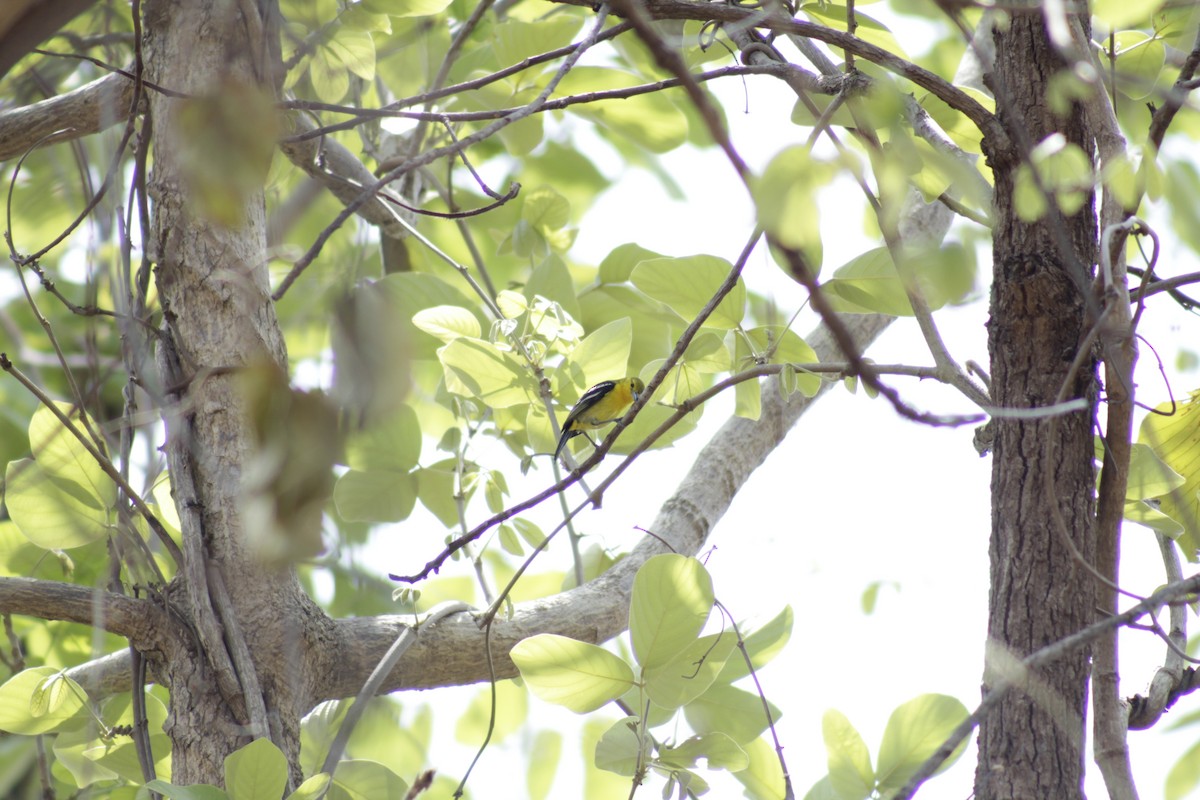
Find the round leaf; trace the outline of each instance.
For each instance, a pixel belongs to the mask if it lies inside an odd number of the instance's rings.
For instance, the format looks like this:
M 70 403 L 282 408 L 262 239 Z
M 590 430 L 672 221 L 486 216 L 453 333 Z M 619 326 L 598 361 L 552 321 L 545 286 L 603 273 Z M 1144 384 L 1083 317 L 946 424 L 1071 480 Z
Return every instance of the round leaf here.
M 224 761 L 225 785 L 232 800 L 276 800 L 281 797 L 287 784 L 288 772 L 287 760 L 279 748 L 266 738 L 259 738 L 227 756 Z
M 54 480 L 31 459 L 8 462 L 4 500 L 9 514 L 24 536 L 40 547 L 47 549 L 66 549 L 82 546 L 102 538 L 107 534 L 108 513 L 88 487 L 63 479 Z
M 80 686 L 51 667 L 36 667 L 17 673 L 0 687 L 0 730 L 25 735 L 37 735 L 55 730 L 73 718 L 82 707 L 86 694 Z M 46 684 L 51 677 L 63 691 L 55 692 L 57 699 L 51 704 Z
M 621 695 L 633 684 L 634 676 L 628 664 L 617 656 L 597 646 L 558 635 L 542 634 L 522 640 L 511 651 L 512 660 L 531 689 L 541 699 L 563 706 L 577 713 L 586 713 L 595 710 Z
M 951 733 L 968 715 L 968 711 L 959 700 L 945 695 L 927 694 L 916 698 L 900 706 L 893 712 L 886 726 L 878 757 L 878 781 L 882 790 L 901 788 L 921 764 L 937 750 Z M 965 747 L 965 740 L 952 757 L 941 765 L 939 772 L 949 767 Z
M 677 656 L 696 639 L 708 618 L 714 599 L 710 575 L 698 560 L 674 554 L 662 554 L 649 559 L 639 570 L 635 578 L 630 609 L 630 633 L 635 655 L 643 670 L 663 665 Z
M 831 708 L 825 714 L 822 721 L 822 732 L 826 747 L 830 781 L 843 800 L 865 800 L 873 791 L 875 779 L 871 764 L 869 752 L 859 733 L 842 713 Z
M 668 306 L 684 319 L 690 321 L 709 303 L 732 271 L 732 265 L 724 259 L 707 255 L 697 255 L 689 257 L 653 259 L 641 262 L 633 271 L 631 281 L 644 293 Z M 732 329 L 739 325 L 745 313 L 746 292 L 744 284 L 739 277 L 735 286 L 705 321 L 706 326 L 722 329 Z

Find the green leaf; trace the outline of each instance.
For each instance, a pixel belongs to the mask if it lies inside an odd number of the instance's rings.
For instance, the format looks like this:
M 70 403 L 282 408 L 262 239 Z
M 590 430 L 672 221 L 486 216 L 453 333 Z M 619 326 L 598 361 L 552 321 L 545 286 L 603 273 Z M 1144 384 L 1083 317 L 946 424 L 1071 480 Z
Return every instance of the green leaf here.
M 1166 0 L 1094 0 L 1090 5 L 1091 14 L 1106 28 L 1110 30 L 1118 30 L 1125 27 L 1148 23 L 1153 15 L 1163 6 Z
M 860 735 L 845 716 L 836 710 L 832 709 L 825 712 L 822 722 L 822 731 L 826 748 L 830 781 L 842 800 L 865 800 L 871 793 L 874 787 L 875 779 L 868 750 Z
M 1157 413 L 1147 415 L 1140 428 L 1138 441 L 1150 446 L 1165 464 L 1184 478 L 1185 482 L 1174 491 L 1161 498 L 1159 510 L 1185 527 L 1178 542 L 1190 561 L 1195 561 L 1197 548 L 1200 543 L 1200 531 L 1195 527 L 1200 517 L 1200 437 L 1195 432 L 1200 429 L 1200 392 L 1192 394 L 1188 401 L 1179 403 L 1173 416 L 1162 416 L 1171 413 L 1172 407 L 1169 402 L 1156 407 Z
M 730 351 L 726 345 L 723 337 L 715 333 L 707 331 L 701 331 L 695 336 L 685 352 L 682 361 L 697 372 L 705 374 L 712 374 L 729 371 L 732 364 L 732 359 Z
M 361 346 L 370 356 L 381 350 L 388 359 L 385 363 L 393 369 L 404 367 L 408 358 L 433 358 L 437 350 L 443 343 L 422 331 L 412 323 L 413 317 L 421 310 L 445 305 L 470 309 L 473 305 L 463 293 L 440 277 L 422 272 L 392 273 L 377 282 L 356 288 L 355 295 L 368 295 L 372 301 L 360 313 L 361 318 L 355 321 L 362 330 L 365 341 Z
M 907 60 L 908 56 L 888 28 L 877 20 L 856 10 L 855 19 L 857 25 L 855 33 L 856 37 L 882 48 Z M 846 5 L 832 3 L 825 0 L 819 0 L 815 2 L 807 2 L 800 7 L 800 11 L 816 23 L 844 31 L 848 29 L 848 17 Z
M 129 782 L 141 782 L 144 778 L 133 741 L 127 738 L 118 737 L 108 741 L 92 739 L 93 745 L 83 750 L 83 757 Z M 170 739 L 163 733 L 150 735 L 150 744 L 152 751 L 159 754 L 168 755 L 171 747 Z M 156 763 L 156 773 L 167 779 L 170 774 L 170 758 L 161 756 Z M 204 790 L 209 787 L 201 787 L 199 796 L 204 797 Z M 214 797 L 224 797 L 226 793 L 222 793 Z M 209 798 L 215 796 L 208 793 Z
M 1132 443 L 1130 447 L 1130 458 L 1128 470 L 1128 479 L 1125 496 L 1126 502 L 1161 497 L 1186 484 L 1186 479 L 1163 462 L 1149 445 L 1144 443 Z M 1097 461 L 1104 465 L 1104 450 L 1103 441 L 1098 435 L 1094 440 Z
M 736 638 L 730 631 L 706 636 L 695 640 L 672 659 L 661 665 L 644 669 L 645 692 L 654 703 L 664 708 L 673 709 L 687 704 L 705 692 L 717 678 L 736 645 Z
M 795 146 L 783 150 L 770 161 L 760 177 L 752 182 L 751 190 L 756 205 L 758 222 L 772 239 L 784 246 L 802 252 L 815 274 L 820 269 L 822 252 L 819 221 L 818 190 L 827 184 L 836 172 L 832 165 L 812 158 L 807 147 Z
M 931 94 L 927 94 L 920 97 L 919 103 L 928 111 L 935 121 L 960 148 L 969 153 L 980 155 L 982 151 L 981 147 L 982 135 L 978 127 L 963 113 L 950 107 L 939 98 Z M 994 111 L 994 101 L 991 96 L 974 87 L 956 85 L 955 88 L 963 92 L 978 102 L 989 111 Z
M 528 712 L 528 695 L 525 688 L 510 679 L 495 682 L 495 713 L 491 731 L 491 742 L 498 743 L 520 728 L 525 723 Z M 455 724 L 455 739 L 463 745 L 478 746 L 488 734 L 489 722 L 492 718 L 492 686 L 486 686 L 477 693 Z
M 540 730 L 536 735 L 529 751 L 531 755 L 527 769 L 527 796 L 532 800 L 545 800 L 550 794 L 558 764 L 561 757 L 562 735 L 555 730 Z
M 373 40 L 370 33 L 366 30 L 347 27 L 342 25 L 331 40 L 325 45 L 347 69 L 365 81 L 374 80 L 376 54 Z
M 643 260 L 634 270 L 630 280 L 643 292 L 668 306 L 685 320 L 690 321 L 710 302 L 732 271 L 732 264 L 715 256 L 698 255 L 689 257 Z M 739 325 L 744 316 L 746 295 L 745 285 L 739 276 L 735 285 L 704 323 L 708 327 L 731 329 Z
M 393 17 L 416 17 L 433 15 L 442 11 L 450 4 L 450 0 L 392 0 L 386 4 L 386 12 Z
M 778 325 L 758 327 L 745 331 L 746 355 L 753 356 L 754 360 L 765 359 L 766 363 L 779 364 L 807 364 L 820 363 L 817 354 L 800 336 L 790 329 Z M 796 375 L 796 384 L 799 391 L 807 397 L 813 397 L 820 389 L 823 380 L 819 375 L 798 371 Z M 738 363 L 744 363 L 740 358 Z
M 833 787 L 828 775 L 826 775 L 816 782 L 805 795 L 803 800 L 841 800 L 840 796 Z
M 1166 777 L 1164 791 L 1164 800 L 1182 800 L 1190 795 L 1200 784 L 1200 742 L 1197 742 L 1185 752 L 1171 768 Z
M 954 730 L 968 715 L 968 711 L 957 698 L 936 694 L 925 694 L 905 703 L 893 712 L 886 726 L 878 756 L 877 777 L 881 791 L 896 790 L 902 787 L 915 772 L 942 744 Z M 966 744 L 965 739 L 952 756 L 939 767 L 938 772 L 945 770 L 962 754 Z
M 708 618 L 714 599 L 710 575 L 698 560 L 674 554 L 663 554 L 652 557 L 639 569 L 634 582 L 630 610 L 630 634 L 635 656 L 643 670 L 660 666 L 672 660 L 695 641 Z
M 689 725 L 698 733 L 722 732 L 736 742 L 743 744 L 753 741 L 765 732 L 768 726 L 768 720 L 763 705 L 763 699 L 755 693 L 721 683 L 714 683 L 702 694 L 684 707 L 684 713 Z M 773 720 L 778 723 L 782 712 L 773 704 L 768 701 Z
M 95 725 L 81 725 L 55 734 L 53 741 L 53 752 L 57 766 L 70 772 L 79 787 L 91 785 L 99 780 L 113 780 L 124 775 L 108 768 L 94 759 L 97 755 Z M 166 780 L 170 779 L 170 740 L 160 731 L 167 716 L 167 708 L 152 689 L 145 692 L 147 725 L 153 752 L 156 758 L 156 774 Z M 131 693 L 125 692 L 106 699 L 97 710 L 101 718 L 107 726 L 131 725 L 134 721 Z M 139 784 L 144 780 L 136 759 L 136 749 L 129 738 L 117 736 L 113 741 L 115 751 L 126 745 L 134 756 L 128 761 L 133 768 L 132 775 Z M 124 757 L 118 752 L 104 755 L 103 761 L 111 763 Z
M 83 546 L 107 536 L 110 513 L 92 493 L 88 487 L 62 478 L 55 479 L 44 471 L 30 458 L 8 463 L 5 478 L 4 502 L 13 521 L 29 541 L 45 549 L 66 549 Z
M 520 540 L 512 526 L 505 524 L 501 524 L 498 530 L 498 537 L 499 543 L 504 552 L 517 557 L 524 556 L 524 549 L 521 544 Z
M 887 586 L 899 591 L 900 587 L 899 583 L 892 581 L 877 580 L 869 583 L 860 597 L 860 605 L 864 614 L 869 615 L 874 613 L 878 599 L 880 589 Z
M 445 459 L 416 471 L 418 482 L 418 497 L 424 506 L 430 511 L 449 529 L 458 525 L 459 519 L 457 502 L 455 498 L 455 476 L 458 463 L 453 459 Z M 469 500 L 473 491 L 468 487 L 464 492 L 466 496 L 463 500 Z
M 911 316 L 913 312 L 902 281 L 892 262 L 890 254 L 886 247 L 878 247 L 864 252 L 836 270 L 833 278 L 822 285 L 836 309 L 853 313 L 869 312 L 900 316 Z
M 351 29 L 392 34 L 392 29 L 390 18 L 384 13 L 375 13 L 364 7 L 365 3 L 359 2 L 350 5 L 341 15 L 339 20 L 343 26 Z
M 1080 209 L 1091 191 L 1094 179 L 1089 158 L 1078 145 L 1068 142 L 1062 134 L 1056 133 L 1045 138 L 1034 147 L 1030 155 L 1030 159 L 1044 189 L 1051 194 L 1062 212 L 1067 215 L 1072 215 Z M 1014 194 L 1014 202 L 1019 217 L 1027 221 L 1035 221 L 1045 213 L 1045 199 L 1039 191 L 1027 166 L 1026 170 L 1017 172 Z
M 276 800 L 282 796 L 287 784 L 288 774 L 287 759 L 275 744 L 265 737 L 253 741 L 226 757 L 224 761 L 225 786 L 232 800 Z
M 1166 49 L 1161 39 L 1139 30 L 1126 30 L 1116 33 L 1114 37 L 1117 56 L 1116 64 L 1118 85 L 1122 93 L 1134 100 L 1143 100 L 1158 91 L 1156 85 L 1165 65 Z
M 551 187 L 543 185 L 524 194 L 521 212 L 521 219 L 529 223 L 535 229 L 548 234 L 566 227 L 570 221 L 570 204 L 566 198 Z
M 38 683 L 30 699 L 30 712 L 33 717 L 39 718 L 49 715 L 62 707 L 64 701 L 71 691 L 63 673 L 57 672 L 48 676 Z
M 478 339 L 481 335 L 480 323 L 471 311 L 458 306 L 440 305 L 420 310 L 412 316 L 413 324 L 419 329 L 445 342 L 449 342 L 461 337 L 465 337 Z
M 407 472 L 417 465 L 420 457 L 422 440 L 420 422 L 415 410 L 409 404 L 399 404 L 389 418 L 352 434 L 346 444 L 346 464 L 353 469 L 365 471 L 376 471 Z
M 598 269 L 598 278 L 601 284 L 622 283 L 629 279 L 635 267 L 642 261 L 665 258 L 662 254 L 646 249 L 634 243 L 627 243 L 614 248 L 603 260 Z
M 287 796 L 286 800 L 318 800 L 325 795 L 332 778 L 329 774 L 323 772 L 314 775 L 305 780 L 294 792 Z
M 0 730 L 23 735 L 37 735 L 57 730 L 73 719 L 82 707 L 86 694 L 79 685 L 52 667 L 37 667 L 21 671 L 0 686 Z M 54 677 L 62 692 L 56 692 L 56 700 L 52 704 L 45 688 L 45 682 Z
M 351 470 L 339 477 L 334 487 L 333 498 L 339 515 L 347 521 L 370 522 L 395 522 L 407 519 L 414 507 L 418 494 L 418 474 L 378 470 L 367 471 Z
M 633 776 L 637 769 L 640 751 L 642 765 L 648 762 L 650 753 L 650 743 L 648 739 L 642 740 L 637 731 L 639 717 L 629 716 L 612 724 L 602 736 L 596 746 L 594 763 L 598 768 L 624 776 Z
M 593 711 L 624 693 L 634 681 L 633 672 L 625 661 L 598 646 L 551 634 L 541 634 L 523 640 L 513 647 L 511 655 L 523 678 L 535 694 L 542 699 L 565 707 L 577 713 L 585 713 Z
M 601 381 L 625 377 L 628 367 L 628 363 L 633 334 L 633 327 L 630 318 L 624 318 L 609 323 L 594 331 L 581 341 L 571 353 L 570 361 L 582 368 L 584 376 L 583 384 L 590 386 Z
M 1177 539 L 1184 529 L 1180 523 L 1167 516 L 1144 500 L 1128 501 L 1124 505 L 1123 515 L 1126 520 L 1142 525 L 1173 539 Z
M 61 481 L 66 485 L 77 485 L 83 488 L 89 497 L 94 498 L 96 507 L 110 507 L 116 502 L 117 487 L 79 440 L 64 427 L 56 415 L 48 408 L 40 407 L 33 415 L 30 421 L 28 432 L 32 454 L 39 467 L 56 482 Z M 72 413 L 73 405 L 59 402 L 54 405 L 71 419 L 79 430 L 87 431 L 80 412 Z
M 409 790 L 409 786 L 403 779 L 379 762 L 361 759 L 340 761 L 337 765 L 333 781 L 327 796 L 328 800 L 375 800 L 379 798 L 403 798 Z
M 734 777 L 745 787 L 747 796 L 760 800 L 783 800 L 787 795 L 785 791 L 786 784 L 779 758 L 772 744 L 762 737 L 741 747 L 749 759 L 749 767 L 734 773 Z
M 629 780 L 597 766 L 596 757 L 600 742 L 612 725 L 608 720 L 591 718 L 584 723 L 581 736 L 582 742 L 583 765 L 585 772 L 584 795 L 585 800 L 610 800 L 615 797 L 623 797 L 628 794 L 630 786 Z
M 459 338 L 438 350 L 438 355 L 443 365 L 447 389 L 451 392 L 478 400 L 493 408 L 504 408 L 531 402 L 537 398 L 536 385 L 516 357 L 481 339 Z
M 1034 174 L 1029 164 L 1023 162 L 1017 169 L 1015 176 L 1013 195 L 1013 202 L 1018 218 L 1025 222 L 1035 222 L 1045 215 L 1049 207 L 1045 195 L 1038 186 L 1034 178 Z
M 1200 7 L 1193 3 L 1182 3 L 1168 2 L 1154 14 L 1152 22 L 1155 33 L 1163 38 L 1167 45 L 1177 48 L 1190 48 L 1195 40 L 1198 26 L 1200 26 Z
M 687 117 L 671 101 L 669 93 L 654 92 L 622 99 L 574 104 L 567 109 L 570 113 L 589 119 L 606 129 L 653 153 L 665 153 L 683 144 L 687 137 L 688 127 Z M 638 75 L 608 67 L 589 67 L 573 68 L 559 84 L 555 97 L 621 89 L 640 85 L 644 82 Z
M 743 770 L 749 766 L 749 758 L 743 749 L 730 737 L 720 732 L 690 737 L 677 745 L 663 747 L 657 760 L 668 766 L 678 768 L 693 768 L 701 758 L 705 759 L 709 769 L 721 769 L 733 772 Z
M 338 52 L 327 46 L 317 46 L 309 63 L 309 79 L 319 100 L 328 103 L 339 103 L 349 90 L 349 77 L 347 69 L 343 63 Z
M 527 58 L 568 45 L 582 26 L 583 18 L 572 15 L 559 15 L 530 22 L 514 19 L 508 19 L 492 27 L 491 35 L 495 56 L 501 65 L 517 64 Z
M 534 306 L 534 311 L 531 315 L 535 331 L 549 340 L 557 339 L 562 331 L 574 335 L 574 320 L 580 313 L 573 280 L 566 264 L 559 254 L 551 253 L 534 268 L 525 287 L 526 295 Z M 569 316 L 569 320 L 563 320 L 563 310 Z
M 762 384 L 759 378 L 739 382 L 735 387 L 735 414 L 739 417 L 752 420 L 757 420 L 761 412 L 761 388 Z M 742 351 L 745 345 L 740 339 L 736 345 L 738 352 L 738 363 L 742 362 Z
M 158 793 L 169 800 L 228 800 L 229 796 L 226 792 L 218 787 L 207 784 L 196 784 L 188 786 L 175 786 L 166 781 L 159 779 L 155 779 L 145 784 L 145 788 Z

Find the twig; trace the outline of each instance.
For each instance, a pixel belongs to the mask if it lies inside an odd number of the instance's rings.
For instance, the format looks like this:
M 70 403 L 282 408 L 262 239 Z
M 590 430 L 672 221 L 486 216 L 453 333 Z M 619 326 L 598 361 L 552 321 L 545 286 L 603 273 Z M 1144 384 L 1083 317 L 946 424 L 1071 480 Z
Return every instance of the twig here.
M 432 149 L 410 159 L 385 174 L 378 180 L 368 186 L 354 199 L 346 203 L 345 207 L 321 233 L 303 257 L 297 262 L 272 295 L 272 299 L 278 301 L 288 289 L 317 256 L 330 236 L 353 214 L 386 186 L 409 172 L 433 162 L 444 156 L 456 153 L 480 141 L 486 140 L 503 128 L 531 115 L 540 109 L 561 81 L 579 59 L 596 41 L 600 33 L 598 26 L 571 53 L 535 99 L 517 111 L 448 146 Z M 603 20 L 605 14 L 601 13 L 598 19 Z
M 696 3 L 689 0 L 655 0 L 645 5 L 645 16 L 657 20 L 667 19 L 713 21 L 736 25 L 740 24 L 821 41 L 854 54 L 904 78 L 928 91 L 951 107 L 962 112 L 999 147 L 1007 149 L 1010 137 L 994 115 L 973 98 L 936 74 L 905 60 L 886 50 L 836 29 L 788 17 L 781 12 L 770 13 L 717 3 Z M 569 5 L 590 6 L 592 0 L 555 0 Z
M 428 629 L 450 615 L 471 610 L 466 603 L 459 601 L 447 601 L 434 607 L 418 625 L 405 628 L 380 660 L 363 685 L 346 715 L 331 745 L 320 771 L 332 776 L 354 729 L 385 679 L 403 655 L 416 641 L 421 626 Z
M 284 141 L 299 141 L 318 137 L 331 132 L 350 129 L 372 119 L 384 116 L 391 116 L 392 112 L 483 87 L 530 68 L 570 54 L 578 47 L 577 42 L 549 52 L 527 58 L 519 63 L 484 76 L 434 91 L 430 91 L 391 103 L 378 109 L 368 109 L 359 107 L 300 100 L 288 101 L 279 104 L 281 108 L 303 110 L 322 111 L 355 115 L 354 119 L 299 134 Z M 597 37 L 597 42 L 605 41 L 631 29 L 629 23 L 622 23 L 606 30 Z
M 733 615 L 720 601 L 714 600 L 714 605 L 721 610 L 732 627 L 737 638 L 737 647 L 741 653 L 762 704 L 784 779 L 785 798 L 794 798 L 794 790 L 789 771 L 787 767 L 782 745 L 780 741 L 771 710 L 759 679 L 751 657 L 746 648 L 744 639 Z
M 1002 677 L 990 686 L 986 697 L 970 716 L 959 725 L 943 743 L 914 773 L 902 789 L 894 796 L 893 800 L 909 800 L 923 783 L 934 774 L 991 710 L 1010 690 L 1021 688 L 1024 684 L 1023 677 L 1036 668 L 1048 664 L 1089 643 L 1107 632 L 1128 624 L 1176 599 L 1200 590 L 1200 574 L 1162 588 L 1123 613 L 1106 618 L 1031 654 L 1020 662 L 1020 675 L 1014 678 Z
M 1145 696 L 1136 695 L 1128 699 L 1128 730 L 1142 730 L 1153 726 L 1180 695 L 1184 686 L 1187 634 L 1187 606 L 1175 602 L 1169 606 L 1170 630 L 1164 638 L 1167 645 L 1163 666 L 1158 669 L 1154 675 Z M 1177 545 L 1165 534 L 1155 533 L 1161 553 L 1168 583 L 1175 583 L 1183 578 Z
M 468 122 L 500 119 L 521 110 L 521 106 L 477 111 L 409 111 L 386 106 L 380 109 L 355 109 L 360 113 L 354 120 L 317 127 L 282 139 L 285 144 L 297 143 L 357 126 L 376 118 L 397 118 L 431 122 Z M 766 75 L 802 83 L 806 89 L 819 94 L 836 94 L 842 82 L 814 76 L 791 64 L 778 62 L 759 65 L 733 65 L 693 74 L 693 79 L 699 83 L 730 77 L 753 75 Z M 619 89 L 601 90 L 562 97 L 549 100 L 538 109 L 537 113 L 560 110 L 576 105 L 629 98 L 682 86 L 685 82 L 678 78 L 668 78 L 657 81 Z
M 9 359 L 6 353 L 0 353 L 0 368 L 12 375 L 48 409 L 58 418 L 63 427 L 76 437 L 100 467 L 130 499 L 134 506 L 145 519 L 178 567 L 183 561 L 182 553 L 160 522 L 141 497 L 121 475 L 119 471 L 74 424 L 62 411 L 55 402 L 21 372 Z

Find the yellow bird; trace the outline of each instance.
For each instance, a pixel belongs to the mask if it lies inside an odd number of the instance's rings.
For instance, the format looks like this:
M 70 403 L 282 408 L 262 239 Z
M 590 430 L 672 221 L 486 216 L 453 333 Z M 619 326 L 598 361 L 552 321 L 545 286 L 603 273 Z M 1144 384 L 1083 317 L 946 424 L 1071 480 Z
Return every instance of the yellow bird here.
M 603 381 L 589 388 L 571 410 L 564 424 L 555 454 L 556 460 L 570 438 L 619 420 L 631 404 L 637 400 L 645 388 L 643 381 L 634 377 L 613 381 Z

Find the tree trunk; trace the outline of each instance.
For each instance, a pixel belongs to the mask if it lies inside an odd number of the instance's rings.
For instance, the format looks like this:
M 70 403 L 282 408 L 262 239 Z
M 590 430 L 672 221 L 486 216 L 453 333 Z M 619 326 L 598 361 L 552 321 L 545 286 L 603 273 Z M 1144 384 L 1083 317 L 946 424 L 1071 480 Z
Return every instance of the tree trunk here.
M 194 651 L 152 666 L 170 690 L 170 716 L 165 727 L 173 742 L 173 783 L 223 783 L 223 758 L 250 740 L 269 733 L 291 762 L 293 784 L 298 778 L 299 721 L 311 693 L 304 676 L 308 623 L 324 618 L 303 593 L 292 569 L 267 566 L 248 552 L 239 501 L 246 464 L 254 443 L 242 393 L 238 391 L 239 368 L 263 362 L 286 370 L 286 350 L 270 297 L 267 268 L 264 197 L 260 186 L 246 189 L 216 222 L 204 203 L 203 170 L 219 166 L 204 163 L 199 137 L 217 137 L 221 147 L 238 147 L 213 109 L 260 92 L 270 93 L 276 52 L 260 14 L 269 3 L 230 3 L 217 0 L 149 0 L 145 6 L 144 52 L 148 81 L 188 96 L 182 99 L 148 91 L 153 129 L 153 172 L 150 187 L 154 208 L 151 242 L 165 330 L 159 353 L 162 385 L 167 388 L 167 454 L 184 535 L 183 591 L 172 596 L 196 635 Z
M 1066 66 L 1048 39 L 1041 10 L 1014 13 L 1009 28 L 996 32 L 996 63 L 990 82 L 997 99 L 997 113 L 1015 145 L 1009 153 L 984 143 L 995 175 L 994 271 L 989 330 L 993 400 L 1004 409 L 1051 405 L 1065 382 L 1087 326 L 1086 297 L 1096 255 L 1096 225 L 1091 194 L 1077 214 L 1067 217 L 1054 209 L 1033 224 L 1019 220 L 1014 195 L 1016 172 L 1030 148 L 1056 130 L 1091 157 L 1092 136 L 1080 109 L 1063 118 L 1053 116 L 1046 99 L 1048 83 Z M 1070 634 L 1092 621 L 1093 580 L 1066 545 L 1067 538 L 1090 563 L 1094 550 L 1094 483 L 1092 423 L 1095 403 L 1094 359 L 1089 354 L 1067 387 L 1066 398 L 1086 397 L 1089 410 L 1043 420 L 995 419 L 992 489 L 991 590 L 988 631 L 989 647 L 983 692 L 999 677 L 1014 678 L 1013 662 Z M 1082 798 L 1083 741 L 1090 654 L 1078 649 L 1047 668 L 1030 674 L 1020 690 L 1008 693 L 980 726 L 976 798 Z

